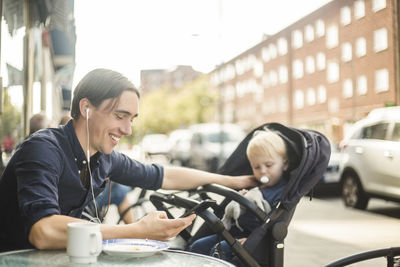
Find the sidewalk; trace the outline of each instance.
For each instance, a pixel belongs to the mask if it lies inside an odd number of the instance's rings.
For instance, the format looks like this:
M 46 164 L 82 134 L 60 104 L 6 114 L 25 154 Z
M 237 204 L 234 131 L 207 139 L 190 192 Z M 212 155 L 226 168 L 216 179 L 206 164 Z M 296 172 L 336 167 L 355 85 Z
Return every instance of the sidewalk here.
M 368 212 L 345 208 L 339 199 L 333 200 L 326 200 L 314 199 L 310 202 L 308 198 L 304 198 L 299 204 L 289 227 L 288 235 L 285 241 L 285 267 L 318 267 L 323 266 L 336 260 L 351 255 L 371 250 L 397 246 L 400 246 L 400 220 L 386 216 L 373 214 Z M 366 261 L 353 266 L 365 266 L 367 267 L 386 266 L 386 259 L 382 259 Z

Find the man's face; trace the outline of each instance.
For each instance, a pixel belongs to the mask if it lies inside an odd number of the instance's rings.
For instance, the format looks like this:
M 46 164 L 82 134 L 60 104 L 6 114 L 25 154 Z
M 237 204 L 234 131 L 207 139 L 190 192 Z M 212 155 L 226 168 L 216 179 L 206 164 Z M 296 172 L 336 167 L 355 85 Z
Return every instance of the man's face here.
M 90 109 L 89 126 L 90 139 L 89 142 L 91 156 L 98 151 L 106 154 L 110 154 L 123 136 L 132 134 L 132 123 L 134 118 L 138 115 L 139 101 L 137 94 L 131 91 L 124 91 L 121 95 L 115 107 L 110 111 L 110 106 L 115 99 L 106 99 L 99 107 Z

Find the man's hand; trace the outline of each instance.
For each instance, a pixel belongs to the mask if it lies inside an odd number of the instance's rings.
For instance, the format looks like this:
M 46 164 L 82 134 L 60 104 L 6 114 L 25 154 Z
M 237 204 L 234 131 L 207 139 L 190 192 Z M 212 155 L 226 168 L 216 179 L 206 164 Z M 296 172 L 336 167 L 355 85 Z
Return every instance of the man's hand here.
M 156 240 L 165 241 L 179 234 L 183 230 L 191 224 L 196 217 L 195 213 L 184 218 L 169 219 L 164 211 L 153 211 L 143 218 L 137 223 L 142 232 L 145 238 Z
M 231 176 L 229 179 L 229 183 L 228 187 L 235 189 L 239 189 L 250 188 L 257 186 L 259 184 L 257 179 L 254 176 L 250 175 L 243 175 L 241 176 Z

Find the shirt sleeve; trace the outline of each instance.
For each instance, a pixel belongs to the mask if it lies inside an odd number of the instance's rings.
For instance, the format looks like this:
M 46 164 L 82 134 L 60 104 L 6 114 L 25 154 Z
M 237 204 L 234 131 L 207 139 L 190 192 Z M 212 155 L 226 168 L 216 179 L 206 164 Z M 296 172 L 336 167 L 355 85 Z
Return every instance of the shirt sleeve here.
M 60 176 L 62 166 L 61 165 L 62 160 L 57 148 L 49 140 L 43 139 L 31 139 L 23 143 L 19 152 L 17 162 L 15 168 L 16 179 L 17 179 L 18 204 L 21 215 L 25 224 L 25 229 L 28 234 L 33 224 L 45 217 L 55 214 L 60 214 L 60 210 L 58 202 L 58 180 Z
M 123 154 L 113 151 L 111 155 L 112 170 L 110 174 L 111 180 L 126 185 L 133 187 L 140 187 L 146 189 L 156 190 L 160 188 L 163 180 L 164 170 L 162 166 L 157 164 L 144 164 L 130 158 Z

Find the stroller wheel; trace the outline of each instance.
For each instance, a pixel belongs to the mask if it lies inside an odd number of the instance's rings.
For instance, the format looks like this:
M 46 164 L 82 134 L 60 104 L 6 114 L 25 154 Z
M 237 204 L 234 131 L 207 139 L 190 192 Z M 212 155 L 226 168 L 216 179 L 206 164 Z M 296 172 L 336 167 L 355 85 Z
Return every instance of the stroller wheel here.
M 346 173 L 343 179 L 342 186 L 342 198 L 346 206 L 355 208 L 360 209 L 366 209 L 369 199 L 367 195 L 365 193 L 360 182 L 358 177 L 355 173 L 349 172 L 350 173 Z

